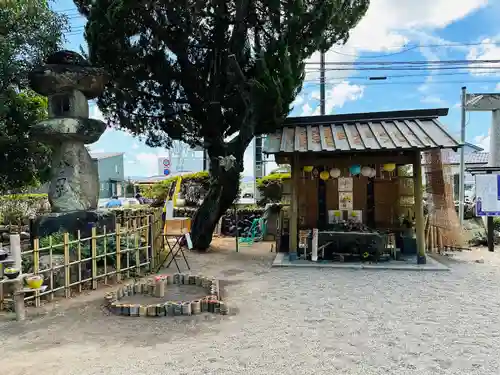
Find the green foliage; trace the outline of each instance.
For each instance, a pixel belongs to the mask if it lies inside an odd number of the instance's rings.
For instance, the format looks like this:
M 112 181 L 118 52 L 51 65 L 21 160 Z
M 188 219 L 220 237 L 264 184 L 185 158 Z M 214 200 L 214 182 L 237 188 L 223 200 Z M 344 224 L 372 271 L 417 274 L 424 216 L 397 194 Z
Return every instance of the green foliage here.
M 304 61 L 319 49 L 326 50 L 334 44 L 346 42 L 351 28 L 357 24 L 368 8 L 369 0 L 341 1 L 337 0 L 293 1 L 252 1 L 242 4 L 235 1 L 227 1 L 216 4 L 191 0 L 182 3 L 164 0 L 159 7 L 156 1 L 129 2 L 104 0 L 74 0 L 81 13 L 87 17 L 85 36 L 89 46 L 89 57 L 92 63 L 104 67 L 111 74 L 113 81 L 98 102 L 99 107 L 111 121 L 137 134 L 146 136 L 148 145 L 171 145 L 172 138 L 182 140 L 192 145 L 199 145 L 203 138 L 211 157 L 244 150 L 254 135 L 268 132 L 280 124 L 289 113 L 291 104 L 302 87 L 304 75 Z M 223 139 L 239 132 L 236 138 L 226 144 Z
M 0 150 L 0 191 L 18 190 L 28 186 L 35 186 L 48 178 L 50 162 L 50 149 L 36 141 L 30 130 L 31 125 L 45 118 L 47 114 L 47 100 L 30 91 L 28 85 L 28 73 L 36 66 L 42 63 L 45 57 L 56 50 L 61 43 L 66 23 L 65 18 L 51 11 L 46 0 L 18 0 L 4 3 L 0 10 Z
M 186 174 L 182 176 L 181 194 L 190 196 L 186 199 L 192 201 L 196 198 L 200 199 L 203 192 L 207 190 L 209 185 L 210 179 L 209 173 L 205 171 L 190 174 Z M 172 184 L 177 183 L 179 176 L 171 177 L 142 189 L 144 197 L 154 199 L 153 206 L 162 206 L 170 190 Z M 193 194 L 192 190 L 196 191 Z M 191 197 L 193 195 L 196 197 Z
M 273 202 L 279 202 L 282 197 L 282 189 L 284 180 L 290 180 L 291 174 L 289 173 L 272 173 L 257 180 L 257 187 L 264 198 L 262 203 Z
M 89 46 L 89 62 L 108 71 L 112 79 L 96 103 L 111 124 L 122 127 L 137 135 L 143 136 L 149 146 L 172 146 L 172 140 L 183 141 L 192 146 L 204 146 L 210 159 L 210 188 L 193 223 L 193 239 L 195 248 L 202 249 L 208 248 L 213 230 L 221 214 L 232 205 L 238 194 L 237 180 L 243 169 L 243 154 L 255 135 L 270 133 L 280 126 L 291 110 L 291 105 L 300 91 L 305 77 L 305 60 L 318 50 L 328 50 L 332 45 L 346 43 L 350 29 L 356 25 L 368 9 L 369 0 L 335 0 L 237 1 L 233 0 L 213 2 L 190 0 L 180 2 L 176 0 L 113 1 L 109 0 L 73 0 L 80 12 L 87 18 L 85 37 Z M 232 161 L 229 167 L 227 162 L 229 155 Z
M 50 208 L 46 194 L 12 194 L 10 195 L 6 195 L 0 196 L 0 223 L 5 224 L 13 224 L 17 225 L 21 224 L 25 225 L 29 223 L 29 219 L 41 214 L 49 212 Z

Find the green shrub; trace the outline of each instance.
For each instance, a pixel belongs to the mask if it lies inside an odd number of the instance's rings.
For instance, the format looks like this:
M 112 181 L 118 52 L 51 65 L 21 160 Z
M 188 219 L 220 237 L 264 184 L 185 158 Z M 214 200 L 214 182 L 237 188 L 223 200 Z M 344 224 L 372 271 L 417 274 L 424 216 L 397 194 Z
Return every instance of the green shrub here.
M 28 224 L 30 219 L 36 216 L 50 212 L 50 206 L 48 200 L 47 194 L 13 194 L 9 195 L 0 196 L 0 223 L 5 224 L 9 224 L 24 225 Z
M 273 202 L 278 202 L 281 200 L 282 196 L 283 181 L 290 179 L 291 175 L 290 173 L 273 173 L 257 180 L 257 187 L 261 194 L 264 198 L 262 203 Z
M 209 182 L 209 173 L 205 171 L 188 174 L 182 176 L 181 194 L 186 201 L 187 205 L 195 203 L 203 198 L 208 190 Z M 170 190 L 172 184 L 176 183 L 179 177 L 175 176 L 176 177 L 171 177 L 147 187 L 141 189 L 145 197 L 153 200 L 152 206 L 162 206 Z

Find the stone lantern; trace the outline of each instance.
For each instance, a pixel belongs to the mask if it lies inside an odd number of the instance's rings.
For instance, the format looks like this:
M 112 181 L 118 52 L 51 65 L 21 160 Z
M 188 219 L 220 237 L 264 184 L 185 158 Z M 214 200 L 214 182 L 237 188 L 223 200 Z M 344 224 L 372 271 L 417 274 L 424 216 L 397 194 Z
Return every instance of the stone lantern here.
M 32 129 L 34 136 L 41 142 L 51 145 L 54 151 L 52 162 L 52 174 L 48 196 L 52 213 L 35 219 L 31 228 L 33 236 L 44 236 L 60 230 L 74 233 L 78 230 L 88 233 L 89 229 L 97 223 L 108 224 L 103 222 L 103 213 L 97 212 L 99 189 L 99 184 L 97 166 L 84 145 L 96 142 L 105 131 L 107 125 L 102 121 L 89 118 L 89 107 L 88 100 L 98 97 L 103 91 L 108 79 L 103 69 L 92 67 L 80 54 L 70 51 L 60 51 L 53 54 L 46 60 L 46 64 L 35 69 L 30 74 L 30 86 L 35 92 L 48 97 L 48 108 L 49 118 L 34 125 Z
M 33 126 L 33 133 L 37 135 L 41 142 L 51 144 L 54 150 L 51 182 L 48 196 L 52 211 L 58 213 L 97 209 L 99 188 L 97 168 L 84 144 L 96 143 L 105 130 L 107 125 L 102 121 L 89 118 L 89 107 L 88 100 L 93 99 L 101 94 L 107 81 L 106 74 L 102 69 L 93 67 L 79 54 L 69 51 L 60 51 L 53 54 L 46 60 L 46 64 L 34 70 L 30 75 L 30 86 L 35 92 L 48 97 L 48 108 L 49 118 Z

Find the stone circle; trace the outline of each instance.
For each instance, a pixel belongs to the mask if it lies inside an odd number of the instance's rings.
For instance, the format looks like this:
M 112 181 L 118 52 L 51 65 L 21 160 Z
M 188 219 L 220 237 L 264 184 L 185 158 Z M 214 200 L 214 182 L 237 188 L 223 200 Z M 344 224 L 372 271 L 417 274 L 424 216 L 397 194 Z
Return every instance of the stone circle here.
M 195 315 L 203 313 L 212 313 L 226 315 L 228 314 L 228 307 L 221 299 L 220 295 L 219 282 L 217 279 L 198 275 L 176 273 L 172 275 L 157 275 L 141 281 L 136 281 L 122 285 L 114 292 L 107 293 L 105 296 L 105 304 L 109 311 L 116 315 L 139 317 L 150 317 L 183 316 Z M 162 301 L 157 304 L 140 304 L 120 303 L 126 297 L 137 295 L 150 296 L 160 299 L 165 297 L 165 291 L 168 290 L 169 286 L 174 284 L 200 286 L 207 292 L 206 296 L 200 299 L 184 301 Z

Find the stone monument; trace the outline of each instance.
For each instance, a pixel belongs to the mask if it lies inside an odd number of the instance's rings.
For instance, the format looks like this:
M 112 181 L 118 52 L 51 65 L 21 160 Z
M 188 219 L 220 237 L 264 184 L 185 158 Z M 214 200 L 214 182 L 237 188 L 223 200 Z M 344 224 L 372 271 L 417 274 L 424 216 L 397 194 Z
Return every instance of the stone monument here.
M 36 93 L 48 97 L 48 110 L 49 118 L 32 126 L 33 134 L 42 142 L 53 145 L 52 174 L 48 196 L 52 213 L 36 220 L 33 228 L 35 235 L 42 236 L 60 230 L 74 231 L 84 229 L 100 219 L 97 211 L 99 188 L 97 166 L 84 145 L 96 142 L 105 131 L 106 125 L 103 121 L 89 118 L 89 106 L 88 101 L 97 97 L 102 93 L 107 82 L 107 76 L 103 69 L 93 67 L 80 54 L 70 51 L 59 51 L 47 58 L 46 64 L 35 69 L 30 74 L 30 86 Z

